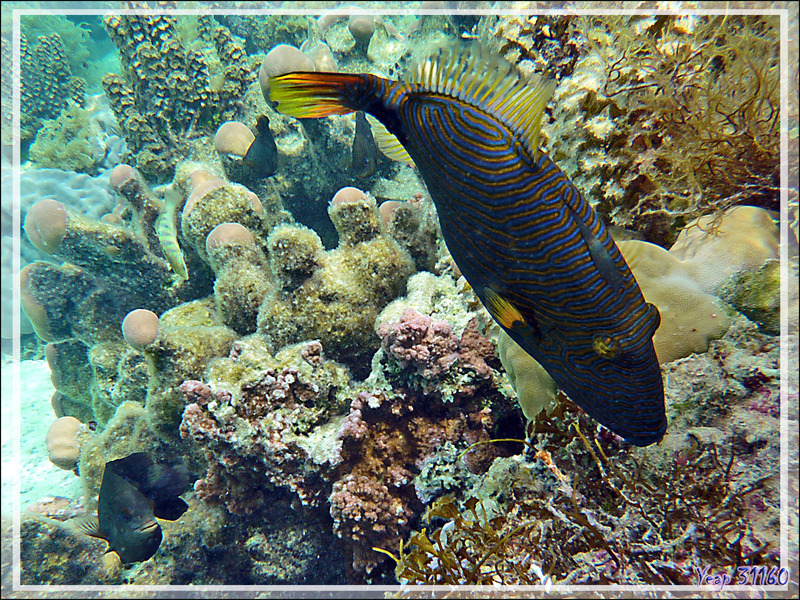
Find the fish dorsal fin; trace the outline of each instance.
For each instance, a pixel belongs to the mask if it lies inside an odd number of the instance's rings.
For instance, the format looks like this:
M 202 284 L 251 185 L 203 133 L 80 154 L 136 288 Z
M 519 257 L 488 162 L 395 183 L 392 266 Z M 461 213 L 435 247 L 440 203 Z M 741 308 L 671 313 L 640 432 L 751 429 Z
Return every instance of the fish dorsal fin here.
M 409 92 L 434 92 L 458 99 L 491 114 L 520 136 L 532 157 L 537 157 L 542 117 L 546 106 L 555 88 L 555 81 L 538 76 L 525 76 L 513 65 L 500 56 L 487 50 L 477 43 L 466 45 L 457 41 L 437 47 L 409 68 L 404 81 Z
M 71 522 L 76 530 L 89 536 L 104 539 L 104 537 L 100 530 L 98 515 L 84 515 L 72 519 Z
M 371 115 L 364 113 L 371 127 L 374 139 L 381 152 L 390 159 L 410 166 L 414 166 L 413 160 L 402 145 L 398 138 L 394 135 L 379 121 Z

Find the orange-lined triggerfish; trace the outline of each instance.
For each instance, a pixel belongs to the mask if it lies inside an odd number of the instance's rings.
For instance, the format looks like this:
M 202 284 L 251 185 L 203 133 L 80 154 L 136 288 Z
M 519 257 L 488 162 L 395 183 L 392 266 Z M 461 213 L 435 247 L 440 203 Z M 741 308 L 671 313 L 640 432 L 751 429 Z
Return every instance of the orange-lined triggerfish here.
M 631 443 L 643 446 L 660 441 L 666 429 L 663 384 L 651 337 L 661 322 L 657 308 L 646 302 L 625 260 L 590 204 L 566 176 L 538 146 L 542 114 L 554 88 L 553 82 L 523 76 L 512 64 L 480 47 L 455 44 L 439 47 L 412 66 L 403 81 L 394 81 L 367 74 L 296 72 L 270 78 L 270 96 L 282 113 L 303 119 L 362 110 L 377 118 L 399 141 L 415 163 L 435 203 L 447 247 L 464 276 L 493 317 L 513 339 L 546 369 L 558 385 L 589 415 Z

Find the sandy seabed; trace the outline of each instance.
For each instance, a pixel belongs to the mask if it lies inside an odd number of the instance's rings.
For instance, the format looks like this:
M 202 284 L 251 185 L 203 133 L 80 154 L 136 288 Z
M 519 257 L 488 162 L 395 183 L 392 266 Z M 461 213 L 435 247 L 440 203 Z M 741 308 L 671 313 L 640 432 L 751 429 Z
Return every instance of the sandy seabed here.
M 50 380 L 50 370 L 45 360 L 3 364 L 2 369 L 2 409 L 1 413 L 2 467 L 2 516 L 9 519 L 18 506 L 22 511 L 29 505 L 47 497 L 62 496 L 74 499 L 83 494 L 80 478 L 70 471 L 61 470 L 49 461 L 45 440 L 48 428 L 56 418 L 50 403 L 54 389 Z M 19 369 L 19 394 L 15 389 L 14 369 Z M 19 504 L 15 503 L 17 491 L 19 492 Z

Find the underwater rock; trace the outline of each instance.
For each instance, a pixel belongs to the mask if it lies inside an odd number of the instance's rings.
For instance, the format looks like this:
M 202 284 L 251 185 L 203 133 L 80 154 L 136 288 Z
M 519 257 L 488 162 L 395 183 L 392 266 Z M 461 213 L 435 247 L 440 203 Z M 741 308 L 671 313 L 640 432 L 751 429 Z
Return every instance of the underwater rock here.
M 119 560 L 114 556 L 105 555 L 106 543 L 80 534 L 67 524 L 27 512 L 21 520 L 20 531 L 21 554 L 20 559 L 21 582 L 26 585 L 117 585 L 122 583 Z
M 92 404 L 91 387 L 94 374 L 88 355 L 89 347 L 81 341 L 74 339 L 69 339 L 47 344 L 44 351 L 51 375 L 51 383 L 59 395 L 57 417 L 68 416 L 73 416 L 84 422 L 92 421 Z
M 334 455 L 336 421 L 330 419 L 344 409 L 336 395 L 337 388 L 346 387 L 349 378 L 345 369 L 318 354 L 320 361 L 309 362 L 302 354 L 314 343 L 287 348 L 274 358 L 266 352 L 263 339 L 256 335 L 237 342 L 237 352 L 210 365 L 204 377 L 214 383 L 214 388 L 197 380 L 186 380 L 180 387 L 187 403 L 180 429 L 182 438 L 192 438 L 208 457 L 208 473 L 194 485 L 199 498 L 208 502 L 223 503 L 232 514 L 245 515 L 262 510 L 270 489 L 275 486 L 294 492 L 304 505 L 318 506 L 327 496 Z M 232 436 L 234 430 L 242 433 Z
M 755 271 L 744 270 L 733 276 L 720 292 L 720 297 L 729 303 L 740 312 L 759 325 L 759 331 L 771 335 L 781 335 L 781 290 L 780 261 L 776 259 L 769 259 L 766 263 Z M 792 298 L 790 290 L 790 302 L 794 299 L 794 306 L 797 306 L 797 295 Z
M 91 405 L 94 418 L 100 426 L 104 426 L 113 417 L 117 407 L 126 402 L 145 403 L 150 381 L 150 371 L 143 353 L 124 342 L 100 342 L 89 348 L 88 357 L 93 377 L 88 389 L 91 393 Z
M 237 337 L 236 332 L 220 324 L 212 298 L 179 305 L 165 312 L 159 319 L 159 335 L 153 344 L 146 348 L 145 353 L 151 374 L 152 381 L 148 393 L 146 407 L 151 423 L 165 434 L 177 437 L 177 428 L 185 405 L 184 396 L 178 389 L 182 381 L 200 378 L 212 358 L 228 356 Z
M 206 263 L 210 262 L 206 250 L 206 238 L 215 227 L 224 223 L 238 223 L 247 229 L 262 249 L 266 249 L 266 240 L 273 226 L 288 219 L 288 215 L 280 207 L 280 203 L 270 203 L 276 210 L 265 210 L 260 200 L 253 192 L 241 185 L 228 183 L 216 178 L 205 179 L 197 178 L 192 191 L 183 208 L 181 220 L 181 230 L 183 237 Z
M 438 219 L 432 202 L 410 201 L 406 202 L 386 201 L 379 206 L 384 225 L 389 233 L 411 256 L 418 271 L 434 271 L 437 262 L 441 235 Z

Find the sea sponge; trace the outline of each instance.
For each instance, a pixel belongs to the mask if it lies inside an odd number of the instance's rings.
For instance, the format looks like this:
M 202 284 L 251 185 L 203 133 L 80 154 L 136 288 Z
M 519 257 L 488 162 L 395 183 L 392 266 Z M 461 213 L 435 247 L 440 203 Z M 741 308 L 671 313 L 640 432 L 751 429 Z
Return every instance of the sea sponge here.
M 736 273 L 743 271 L 756 271 L 768 260 L 779 257 L 780 233 L 769 211 L 754 206 L 737 206 L 721 214 L 704 216 L 688 224 L 679 234 L 675 243 L 670 249 L 670 253 L 685 262 L 691 261 L 692 277 L 703 290 L 709 293 L 715 293 Z
M 657 307 L 661 316 L 661 323 L 653 338 L 658 361 L 663 364 L 697 353 L 706 352 L 710 341 L 721 338 L 729 327 L 731 320 L 721 302 L 715 297 L 704 292 L 692 277 L 692 268 L 661 247 L 647 242 L 632 240 L 617 242 L 618 246 L 635 277 L 646 300 Z
M 46 442 L 50 461 L 59 468 L 66 470 L 75 470 L 80 453 L 80 445 L 77 436 L 83 424 L 75 417 L 67 416 L 55 420 L 49 428 L 46 437 Z
M 251 131 L 245 124 L 237 121 L 229 121 L 222 124 L 217 130 L 215 137 L 215 150 L 220 154 L 231 154 L 240 157 L 244 157 L 255 138 L 254 134 Z
M 556 406 L 555 398 L 557 390 L 557 385 L 543 367 L 524 350 L 509 336 L 502 329 L 498 337 L 498 353 L 509 380 L 517 395 L 519 404 L 526 418 L 531 422 L 544 409 L 549 415 Z
M 158 334 L 158 316 L 150 310 L 142 309 L 135 309 L 127 314 L 122 323 L 121 327 L 123 336 L 126 342 L 136 349 L 141 349 L 154 342 Z
M 368 44 L 375 31 L 375 25 L 376 17 L 373 15 L 350 15 L 348 23 L 348 29 L 357 42 L 361 44 Z
M 63 205 L 55 200 L 46 199 L 38 202 L 31 207 L 27 214 L 24 226 L 26 234 L 31 243 L 38 249 L 49 254 L 55 253 L 67 233 L 67 214 Z

